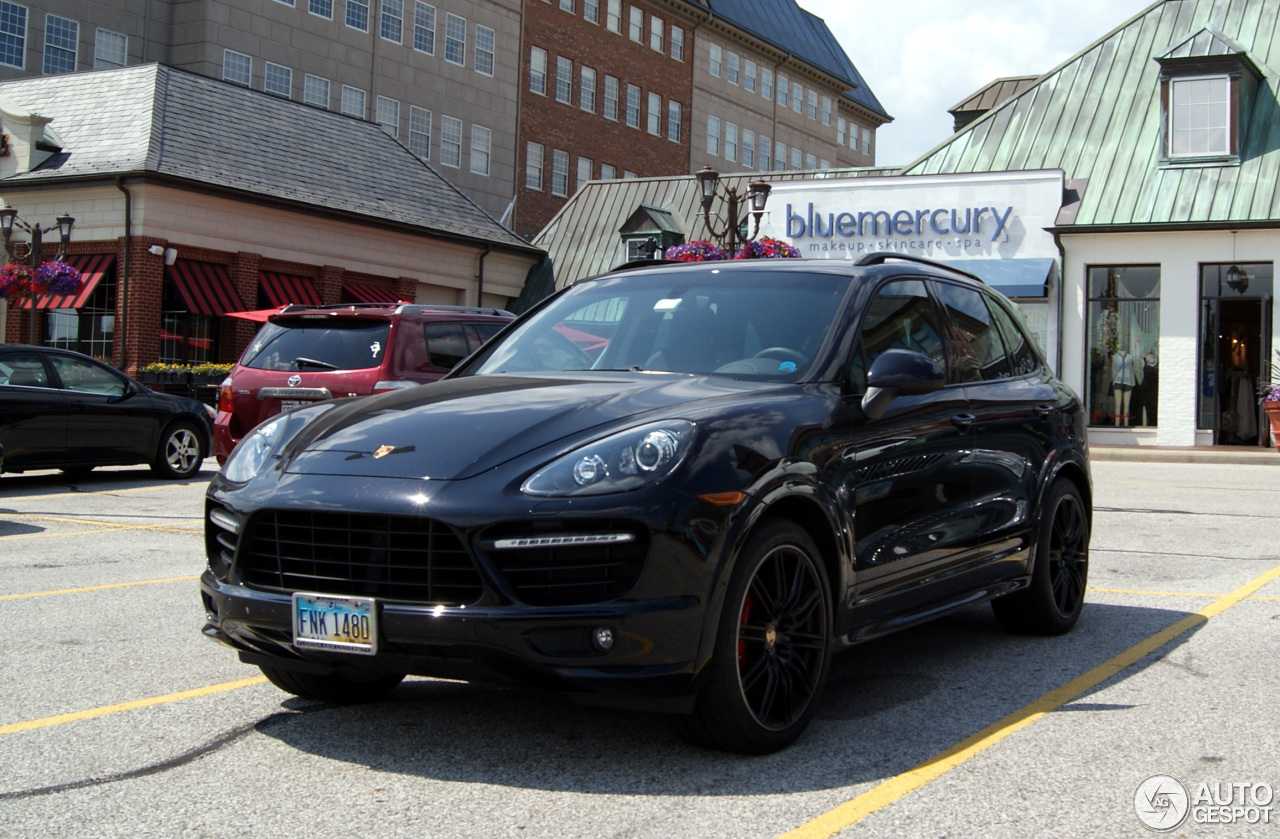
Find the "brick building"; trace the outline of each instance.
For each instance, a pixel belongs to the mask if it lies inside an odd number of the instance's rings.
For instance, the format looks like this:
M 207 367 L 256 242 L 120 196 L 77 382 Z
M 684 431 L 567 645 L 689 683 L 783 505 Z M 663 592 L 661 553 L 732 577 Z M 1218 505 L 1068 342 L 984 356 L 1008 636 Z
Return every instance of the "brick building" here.
M 69 258 L 82 268 L 87 284 L 75 298 L 0 305 L 0 332 L 7 342 L 28 342 L 34 316 L 39 342 L 85 351 L 132 371 L 149 362 L 233 361 L 251 338 L 257 325 L 227 314 L 297 302 L 405 302 L 502 306 L 518 294 L 542 254 L 502 226 L 376 125 L 187 72 L 153 64 L 0 82 L 0 122 L 9 154 L 0 157 L 0 198 L 28 221 L 47 224 L 65 212 L 76 218 Z

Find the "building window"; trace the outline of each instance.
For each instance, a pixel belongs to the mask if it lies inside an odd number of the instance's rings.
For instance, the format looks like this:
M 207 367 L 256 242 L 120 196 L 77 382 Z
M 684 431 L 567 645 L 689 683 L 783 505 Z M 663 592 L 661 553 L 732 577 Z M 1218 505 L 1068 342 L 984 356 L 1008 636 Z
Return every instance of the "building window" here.
M 543 158 L 544 152 L 542 144 L 528 142 L 526 156 L 526 174 L 525 185 L 527 189 L 542 191 L 543 167 Z
M 333 20 L 333 4 L 332 0 L 309 0 L 308 5 L 308 9 L 309 13 L 329 20 Z
M 681 103 L 677 101 L 672 100 L 668 102 L 667 125 L 666 138 L 673 142 L 680 142 L 680 135 L 682 111 Z
M 559 0 L 559 8 L 564 11 L 571 13 L 575 13 L 575 0 Z
M 626 112 L 625 116 L 627 126 L 634 128 L 639 128 L 640 120 L 640 90 L 638 86 L 628 84 L 626 94 Z
M 246 86 L 250 86 L 251 76 L 251 57 L 247 55 L 230 50 L 224 50 L 222 78 L 227 81 Z
M 599 24 L 599 5 L 598 0 L 584 0 L 583 11 L 583 18 L 588 22 L 595 24 Z
M 491 129 L 473 124 L 471 132 L 470 172 L 487 177 L 490 173 L 491 147 L 492 135 Z
M 805 154 L 805 169 L 811 171 L 817 168 L 817 161 L 814 154 Z
M 670 43 L 670 56 L 677 61 L 683 61 L 684 55 L 684 31 L 681 27 L 673 25 L 671 28 Z
M 818 119 L 818 95 L 817 91 L 813 89 L 809 89 L 807 93 L 806 116 L 811 119 Z M 827 123 L 829 125 L 829 118 Z
M 483 75 L 494 76 L 494 71 L 496 40 L 496 34 L 493 29 L 478 24 L 475 28 L 475 50 L 474 67 L 475 71 Z
M 1230 81 L 1226 75 L 1213 77 L 1177 78 L 1170 80 L 1169 133 L 1169 157 L 1220 156 L 1230 154 Z
M 50 14 L 46 16 L 43 74 L 61 74 L 75 71 L 78 45 L 78 22 Z
M 548 56 L 546 51 L 537 47 L 531 47 L 530 70 L 530 91 L 540 95 L 546 95 L 547 75 L 547 66 Z
M 403 0 L 382 0 L 380 16 L 380 34 L 382 38 L 398 44 L 402 42 L 403 36 Z
M 637 173 L 633 171 L 629 170 L 624 170 L 623 177 L 625 179 L 637 179 L 638 177 Z
M 601 180 L 612 180 L 616 179 L 616 167 L 609 164 L 601 164 Z
M 784 76 L 778 73 L 777 80 L 777 94 L 776 103 L 784 107 L 788 104 L 789 98 L 789 80 Z
M 773 70 L 761 67 L 761 74 L 760 92 L 763 98 L 771 101 L 773 97 Z
M 424 160 L 430 160 L 430 147 L 432 124 L 432 112 L 415 106 L 411 106 L 409 117 L 409 148 L 412 153 Z
M 750 60 L 744 60 L 743 86 L 744 90 L 754 93 L 757 89 L 757 67 L 756 63 Z
M 441 165 L 459 169 L 461 161 L 462 135 L 462 120 L 442 114 L 440 140 L 441 144 L 440 159 Z
M 306 73 L 304 79 L 303 100 L 305 104 L 328 109 L 330 100 L 330 84 L 329 80 Z
M 580 70 L 580 108 L 585 111 L 594 113 L 595 109 L 596 83 L 596 74 L 593 68 L 583 66 Z
M 755 140 L 753 132 L 744 128 L 742 132 L 741 157 L 741 161 L 744 168 L 750 169 L 754 167 L 755 163 Z
M 797 82 L 793 82 L 791 100 L 792 108 L 795 113 L 802 113 L 804 96 L 804 91 L 802 85 Z
M 665 24 L 663 20 L 655 16 L 650 16 L 650 48 L 662 54 L 665 48 L 664 43 Z
M 446 15 L 446 30 L 445 61 L 461 66 L 465 66 L 466 19 L 450 13 Z
M 567 104 L 571 103 L 572 91 L 571 77 L 573 71 L 572 59 L 557 56 L 555 85 L 556 83 L 555 100 Z
M 739 84 L 740 60 L 738 54 L 730 52 L 725 55 L 725 80 L 734 85 Z
M 732 123 L 725 123 L 724 128 L 724 156 L 727 160 L 737 162 L 738 144 L 738 129 L 736 125 Z
M 632 5 L 629 9 L 629 36 L 631 40 L 638 43 L 642 43 L 643 39 L 643 22 L 644 12 L 640 7 Z
M 718 78 L 722 76 L 722 50 L 720 46 L 715 44 L 709 44 L 708 74 L 712 76 Z
M 127 62 L 127 36 L 110 30 L 99 28 L 96 31 L 94 69 L 102 69 L 125 66 Z
M 589 158 L 579 156 L 577 160 L 577 179 L 575 189 L 580 190 L 584 184 L 591 180 L 593 169 L 593 161 Z
M 415 2 L 413 48 L 429 55 L 434 55 L 434 42 L 436 19 L 436 10 L 433 6 L 420 2 Z
M 27 8 L 8 2 L 0 2 L 0 63 L 10 67 L 23 68 L 24 64 L 27 20 Z
M 662 126 L 662 119 L 663 111 L 661 94 L 650 92 L 648 96 L 647 129 L 650 134 L 657 136 L 661 136 Z
M 1155 402 L 1153 393 L 1150 411 L 1146 410 L 1146 400 L 1139 389 L 1144 380 L 1141 359 L 1156 348 L 1159 336 L 1160 267 L 1154 266 L 1089 266 L 1087 270 L 1088 296 L 1086 403 L 1089 408 L 1090 424 L 1108 426 L 1155 425 Z
M 832 100 L 828 97 L 822 97 L 822 114 L 821 121 L 824 126 L 830 126 L 832 119 Z
M 837 120 L 837 144 L 843 146 L 845 142 L 847 123 L 843 117 L 839 117 Z
M 341 91 L 340 100 L 340 109 L 342 113 L 364 119 L 366 114 L 366 92 L 343 84 Z
M 774 168 L 778 171 L 786 171 L 787 147 L 784 143 L 778 142 L 775 146 L 775 161 Z
M 706 150 L 708 154 L 719 156 L 720 152 L 719 141 L 720 143 L 720 121 L 718 117 L 714 116 L 708 116 L 707 122 Z
M 606 75 L 604 82 L 604 101 L 603 116 L 607 119 L 616 121 L 618 116 L 619 94 L 619 79 Z
M 792 147 L 790 151 L 790 169 L 794 171 L 798 171 L 802 169 L 802 151 L 797 147 Z
M 825 159 L 819 159 L 818 164 L 818 168 L 823 170 L 828 169 L 832 166 L 829 161 Z
M 387 133 L 394 137 L 398 138 L 398 134 L 400 118 L 400 101 L 382 96 L 377 96 L 375 107 L 375 121 L 381 125 Z
M 621 20 L 621 0 L 608 0 L 606 26 L 611 31 L 620 34 Z
M 556 196 L 567 197 L 568 193 L 568 165 L 569 156 L 567 151 L 554 148 L 553 152 L 551 193 Z
M 268 93 L 290 99 L 292 91 L 292 69 L 270 62 L 266 62 L 264 72 L 264 90 Z
M 369 0 L 346 0 L 346 25 L 363 32 L 368 32 L 369 12 Z
M 763 171 L 769 170 L 772 166 L 772 149 L 771 138 L 765 135 L 758 136 L 759 168 Z
M 872 134 L 870 130 L 866 128 L 861 129 L 862 149 L 863 154 L 870 155 L 872 152 Z

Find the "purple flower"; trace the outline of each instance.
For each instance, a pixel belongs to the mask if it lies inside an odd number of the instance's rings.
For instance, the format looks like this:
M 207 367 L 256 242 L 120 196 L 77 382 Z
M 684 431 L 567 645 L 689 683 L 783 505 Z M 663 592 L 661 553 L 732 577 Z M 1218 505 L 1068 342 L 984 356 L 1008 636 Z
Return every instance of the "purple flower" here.
M 740 259 L 765 258 L 800 258 L 800 251 L 794 246 L 783 241 L 768 237 L 761 238 L 744 243 L 735 258 Z
M 36 269 L 33 290 L 43 295 L 65 295 L 75 293 L 81 289 L 81 276 L 79 271 L 74 267 L 64 262 L 56 261 L 43 263 Z
M 711 261 L 728 259 L 728 253 L 706 240 L 695 240 L 681 245 L 677 245 L 667 248 L 664 254 L 665 259 L 669 260 L 686 262 L 701 261 Z

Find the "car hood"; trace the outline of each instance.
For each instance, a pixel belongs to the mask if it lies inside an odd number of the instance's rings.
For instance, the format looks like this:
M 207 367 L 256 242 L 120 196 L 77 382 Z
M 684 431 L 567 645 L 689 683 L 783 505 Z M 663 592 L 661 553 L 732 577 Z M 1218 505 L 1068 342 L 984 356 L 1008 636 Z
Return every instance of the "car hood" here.
M 745 392 L 781 387 L 714 377 L 643 373 L 614 376 L 551 377 L 483 376 L 448 380 L 342 404 L 320 415 L 303 430 L 285 453 L 287 473 L 456 480 L 472 477 L 557 440 L 665 408 L 662 417 L 694 419 L 706 406 L 692 404 L 738 398 Z

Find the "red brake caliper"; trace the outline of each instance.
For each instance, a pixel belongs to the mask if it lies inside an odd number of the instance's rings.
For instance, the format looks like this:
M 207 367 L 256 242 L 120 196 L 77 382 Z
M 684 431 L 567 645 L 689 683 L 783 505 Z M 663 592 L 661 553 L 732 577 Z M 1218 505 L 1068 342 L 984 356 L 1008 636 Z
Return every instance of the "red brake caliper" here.
M 749 620 L 754 607 L 754 602 L 749 592 L 745 599 L 740 618 L 740 626 L 745 626 Z M 740 638 L 737 644 L 737 654 L 740 667 L 745 667 L 747 662 L 746 643 Z

